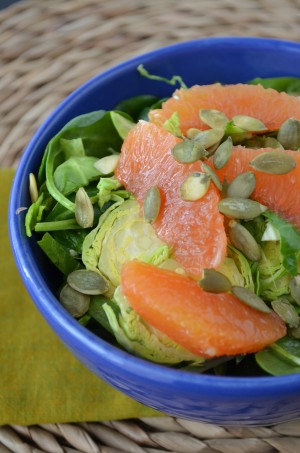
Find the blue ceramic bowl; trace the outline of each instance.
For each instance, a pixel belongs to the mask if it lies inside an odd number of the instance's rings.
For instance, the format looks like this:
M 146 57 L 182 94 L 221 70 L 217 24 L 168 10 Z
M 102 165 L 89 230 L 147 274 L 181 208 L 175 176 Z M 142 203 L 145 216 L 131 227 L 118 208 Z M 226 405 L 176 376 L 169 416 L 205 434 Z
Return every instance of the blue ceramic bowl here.
M 163 75 L 169 78 L 174 74 L 181 75 L 187 85 L 212 83 L 218 81 L 225 83 L 245 82 L 255 77 L 294 76 L 300 76 L 300 43 L 286 42 L 272 39 L 227 37 L 204 39 L 172 45 L 140 56 L 115 67 L 97 76 L 83 85 L 61 103 L 33 137 L 22 158 L 15 177 L 10 198 L 9 221 L 12 247 L 19 271 L 28 291 L 39 310 L 57 335 L 76 357 L 98 376 L 110 384 L 138 401 L 163 412 L 184 418 L 229 425 L 264 425 L 286 421 L 300 416 L 300 376 L 235 378 L 194 374 L 151 363 L 126 353 L 94 335 L 67 314 L 54 296 L 55 280 L 48 263 L 37 246 L 34 238 L 27 239 L 24 229 L 24 212 L 16 216 L 16 208 L 29 205 L 28 192 L 28 173 L 37 171 L 47 143 L 69 120 L 80 114 L 99 109 L 111 109 L 120 101 L 135 95 L 148 93 L 162 97 L 170 95 L 175 88 L 162 83 L 149 80 L 140 76 L 135 68 L 142 62 L 150 73 Z

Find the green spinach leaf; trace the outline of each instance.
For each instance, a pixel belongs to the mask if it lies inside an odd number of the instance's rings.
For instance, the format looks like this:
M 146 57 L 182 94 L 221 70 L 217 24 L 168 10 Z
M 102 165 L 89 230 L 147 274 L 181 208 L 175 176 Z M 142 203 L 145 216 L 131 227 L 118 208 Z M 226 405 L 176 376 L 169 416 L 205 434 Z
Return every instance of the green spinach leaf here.
M 57 189 L 64 195 L 69 195 L 70 193 L 75 192 L 81 187 L 87 186 L 90 182 L 94 180 L 99 179 L 100 173 L 94 166 L 98 159 L 94 157 L 89 156 L 71 157 L 65 161 L 56 168 L 54 172 L 53 178 Z
M 86 229 L 79 229 L 77 230 L 59 230 L 52 233 L 52 237 L 65 247 L 76 252 L 81 259 L 82 247 L 83 241 L 90 230 Z
M 69 140 L 67 139 L 61 138 L 60 140 L 60 144 L 64 152 L 65 158 L 66 160 L 72 157 L 81 157 L 85 156 L 85 151 L 82 139 L 81 138 L 77 138 Z
M 47 232 L 43 235 L 42 239 L 38 243 L 43 251 L 48 257 L 53 264 L 66 276 L 73 271 L 82 267 L 79 261 L 76 260 L 71 254 L 69 250 L 57 241 Z
M 251 84 L 255 84 L 255 85 L 259 84 L 266 88 L 272 88 L 280 92 L 285 92 L 291 95 L 300 95 L 300 78 L 294 77 L 285 77 L 263 78 L 258 77 L 247 83 Z
M 271 223 L 274 228 L 277 229 L 280 235 L 280 250 L 283 257 L 283 265 L 288 272 L 292 275 L 297 275 L 298 271 L 298 263 L 300 247 L 300 235 L 294 226 L 282 219 L 273 212 L 269 211 L 265 211 L 262 215 L 268 219 Z
M 134 121 L 138 121 L 140 117 L 142 111 L 147 108 L 150 107 L 160 99 L 151 95 L 140 95 L 138 96 L 132 97 L 128 99 L 121 102 L 115 106 L 114 110 L 124 112 L 131 116 Z
M 44 197 L 44 196 L 43 192 L 39 197 L 36 202 L 31 204 L 26 214 L 25 220 L 25 224 L 26 234 L 28 237 L 32 237 L 32 232 L 37 222 L 41 221 L 42 211 L 42 205 Z
M 267 348 L 255 354 L 255 358 L 259 366 L 266 372 L 271 375 L 276 376 L 282 376 L 292 374 L 300 373 L 300 366 L 293 365 L 285 360 L 281 357 L 276 354 L 271 348 Z
M 61 139 L 68 140 L 81 139 L 86 156 L 91 156 L 98 158 L 120 151 L 122 140 L 113 123 L 110 112 L 102 110 L 76 117 L 67 124 L 50 142 L 47 148 L 47 153 L 46 162 L 42 163 L 45 168 L 45 172 L 47 188 L 54 199 L 73 212 L 75 211 L 75 204 L 64 195 L 57 187 L 54 174 L 56 169 L 66 161 L 64 149 L 65 145 L 65 140 L 62 145 Z M 77 175 L 79 180 L 81 175 Z M 39 173 L 43 174 L 44 170 Z M 77 182 L 73 179 L 73 183 Z M 75 180 L 77 179 L 75 174 Z
M 95 319 L 98 323 L 108 331 L 113 334 L 113 331 L 111 327 L 106 314 L 103 308 L 105 304 L 109 305 L 117 316 L 120 314 L 120 310 L 117 304 L 113 301 L 109 299 L 102 295 L 98 295 L 96 296 L 92 296 L 88 312 L 91 317 Z

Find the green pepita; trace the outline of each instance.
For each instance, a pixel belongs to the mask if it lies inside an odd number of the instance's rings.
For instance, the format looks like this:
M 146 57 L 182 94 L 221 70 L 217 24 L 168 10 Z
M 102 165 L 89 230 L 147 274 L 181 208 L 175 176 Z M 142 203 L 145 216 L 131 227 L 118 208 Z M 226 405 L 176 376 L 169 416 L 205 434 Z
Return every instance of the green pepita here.
M 289 328 L 288 331 L 288 335 L 292 338 L 299 339 L 300 341 L 300 325 L 297 326 L 299 327 Z
M 294 150 L 298 150 L 300 147 L 300 121 L 294 118 L 288 118 L 282 125 L 279 130 L 277 135 L 277 139 L 282 145 L 285 149 Z
M 245 172 L 235 177 L 229 185 L 227 189 L 227 196 L 230 197 L 248 198 L 252 193 L 255 187 L 256 183 L 256 178 L 254 173 L 250 171 L 249 172 Z
M 207 153 L 203 146 L 198 142 L 193 141 L 188 139 L 183 141 L 176 144 L 171 151 L 172 155 L 178 162 L 183 163 L 187 163 L 187 164 L 195 162 L 200 159 L 206 157 Z
M 194 140 L 198 143 L 199 143 L 206 149 L 207 149 L 219 144 L 224 135 L 224 129 L 217 128 L 215 129 L 211 129 L 203 131 L 201 131 L 196 135 L 194 136 L 193 140 Z
M 216 169 L 220 169 L 224 167 L 228 161 L 231 155 L 233 146 L 232 139 L 230 136 L 218 147 L 213 156 L 213 160 L 214 166 Z
M 256 170 L 266 173 L 271 174 L 279 175 L 288 173 L 296 167 L 296 163 L 292 156 L 284 152 L 278 151 L 272 151 L 270 152 L 265 152 L 256 156 L 249 164 L 251 166 Z
M 257 132 L 266 131 L 267 129 L 263 122 L 262 122 L 258 119 L 250 116 L 244 115 L 237 115 L 232 118 L 232 119 L 235 125 L 240 128 L 246 131 L 255 132 Z
M 257 242 L 248 230 L 242 225 L 234 220 L 231 220 L 228 225 L 228 232 L 229 238 L 233 246 L 240 251 L 250 260 L 255 262 L 260 260 L 261 256 L 261 249 Z
M 219 211 L 225 215 L 231 218 L 247 220 L 253 219 L 258 216 L 263 212 L 267 210 L 267 207 L 253 200 L 243 198 L 233 197 L 229 197 L 221 200 L 218 204 Z
M 160 192 L 157 186 L 152 186 L 154 187 L 149 188 L 145 195 L 144 200 L 143 206 L 144 210 L 144 217 L 147 222 L 152 223 L 155 221 L 159 213 L 161 205 L 161 197 Z
M 213 269 L 203 269 L 203 275 L 202 279 L 198 282 L 199 286 L 205 291 L 215 293 L 220 293 L 227 292 L 231 290 L 231 283 L 229 279 L 225 275 L 220 272 Z
M 90 296 L 79 292 L 73 289 L 70 285 L 66 284 L 61 291 L 59 297 L 60 302 L 69 313 L 73 316 L 78 318 L 84 315 L 88 310 L 90 302 Z
M 236 286 L 232 286 L 231 290 L 234 295 L 243 302 L 249 306 L 259 311 L 266 313 L 270 313 L 272 311 L 271 310 L 265 302 L 258 296 L 255 293 L 248 289 L 243 287 Z
M 298 327 L 299 323 L 299 317 L 297 312 L 292 304 L 285 298 L 280 298 L 271 302 L 271 305 L 273 309 L 283 320 L 286 324 L 288 324 L 291 328 L 295 328 Z
M 202 132 L 200 129 L 194 128 L 190 128 L 188 129 L 186 134 L 188 139 L 193 140 L 196 136 L 197 135 Z
M 214 170 L 207 164 L 204 162 L 202 162 L 202 167 L 204 172 L 211 177 L 211 179 L 217 188 L 221 191 L 222 191 L 223 187 L 221 182 L 218 176 Z
M 105 293 L 109 288 L 107 281 L 98 273 L 90 270 L 84 269 L 80 269 L 72 272 L 68 275 L 67 280 L 68 284 L 75 290 L 84 294 L 91 295 L 97 295 Z
M 83 187 L 80 187 L 76 193 L 75 200 L 75 217 L 77 222 L 80 226 L 84 228 L 88 228 L 93 226 L 94 216 L 94 212 L 92 203 L 88 195 Z
M 95 161 L 94 167 L 103 175 L 107 175 L 113 173 L 117 166 L 120 158 L 120 157 L 119 153 L 118 155 L 112 155 L 106 156 L 100 159 L 96 162 Z
M 210 182 L 211 178 L 208 174 L 199 172 L 194 172 L 185 179 L 181 185 L 179 190 L 179 194 L 180 198 L 186 201 L 195 201 L 201 199 L 206 193 L 209 187 Z
M 224 128 L 229 120 L 228 119 L 224 113 L 220 111 L 212 109 L 201 109 L 199 113 L 200 119 L 201 119 L 203 123 L 207 124 L 209 127 L 214 128 Z
M 217 150 L 220 145 L 220 141 L 218 142 L 214 145 L 206 149 L 207 153 L 207 158 L 208 158 L 214 155 L 215 151 Z
M 284 148 L 280 142 L 275 138 L 273 137 L 265 137 L 263 141 L 263 147 L 268 148 L 279 149 L 283 150 Z
M 37 201 L 38 197 L 38 190 L 36 178 L 34 174 L 30 172 L 29 177 L 29 191 L 31 202 L 34 203 Z
M 290 290 L 292 298 L 293 298 L 298 305 L 300 305 L 300 275 L 297 275 L 290 280 Z

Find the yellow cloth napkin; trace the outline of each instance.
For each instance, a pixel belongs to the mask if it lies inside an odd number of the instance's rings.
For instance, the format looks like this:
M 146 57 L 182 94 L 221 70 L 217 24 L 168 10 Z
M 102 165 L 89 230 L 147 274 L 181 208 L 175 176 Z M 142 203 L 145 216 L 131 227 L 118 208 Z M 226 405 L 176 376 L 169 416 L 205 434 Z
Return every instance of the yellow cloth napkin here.
M 8 201 L 13 174 L 13 169 L 0 169 L 0 361 L 0 424 L 21 424 L 26 425 L 47 423 L 93 421 L 147 417 L 161 414 L 138 403 L 117 391 L 96 377 L 75 358 L 71 354 L 54 334 L 42 317 L 28 295 L 16 268 L 9 243 L 7 215 Z

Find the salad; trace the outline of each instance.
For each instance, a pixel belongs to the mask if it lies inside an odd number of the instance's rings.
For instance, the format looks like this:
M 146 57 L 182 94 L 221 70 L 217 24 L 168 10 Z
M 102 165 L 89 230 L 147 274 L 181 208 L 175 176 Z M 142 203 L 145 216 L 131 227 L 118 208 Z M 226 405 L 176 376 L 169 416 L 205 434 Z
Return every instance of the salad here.
M 117 346 L 147 360 L 198 373 L 230 375 L 281 375 L 300 372 L 300 284 L 299 265 L 300 243 L 300 220 L 293 191 L 297 188 L 297 171 L 300 167 L 300 79 L 289 77 L 251 80 L 248 84 L 227 85 L 215 84 L 188 88 L 178 75 L 169 80 L 149 74 L 142 65 L 138 70 L 142 76 L 180 86 L 169 99 L 160 99 L 147 94 L 124 100 L 111 111 L 99 110 L 74 118 L 48 143 L 37 175 L 29 174 L 29 189 L 32 202 L 26 213 L 25 225 L 27 237 L 35 236 L 40 247 L 60 273 L 61 279 L 57 285 L 57 297 L 66 310 L 88 329 Z

